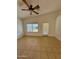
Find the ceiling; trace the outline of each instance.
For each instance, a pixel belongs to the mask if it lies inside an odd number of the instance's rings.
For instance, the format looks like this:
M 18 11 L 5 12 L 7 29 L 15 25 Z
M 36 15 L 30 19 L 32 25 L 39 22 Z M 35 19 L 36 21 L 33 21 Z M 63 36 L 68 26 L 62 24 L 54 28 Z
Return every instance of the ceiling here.
M 61 9 L 60 6 L 61 8 L 61 0 L 31 0 L 32 3 L 30 3 L 34 6 L 38 5 L 39 3 L 40 7 L 40 8 L 39 12 L 37 9 L 37 11 L 41 14 L 39 15 L 51 12 L 57 11 Z M 22 11 L 21 9 L 25 8 L 29 9 L 28 8 L 24 3 L 22 0 L 18 0 L 17 3 L 17 16 L 18 18 L 22 18 L 29 17 L 30 15 L 29 11 Z M 38 15 L 33 13 L 33 15 L 30 16 L 34 16 Z

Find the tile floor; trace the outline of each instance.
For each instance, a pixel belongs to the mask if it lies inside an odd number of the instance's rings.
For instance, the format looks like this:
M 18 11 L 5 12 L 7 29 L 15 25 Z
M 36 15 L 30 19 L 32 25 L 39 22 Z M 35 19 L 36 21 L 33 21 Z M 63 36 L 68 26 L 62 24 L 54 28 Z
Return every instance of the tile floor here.
M 22 38 L 17 40 L 17 59 L 61 59 L 61 45 L 60 41 L 53 37 L 37 37 L 27 36 L 29 37 L 24 37 Z

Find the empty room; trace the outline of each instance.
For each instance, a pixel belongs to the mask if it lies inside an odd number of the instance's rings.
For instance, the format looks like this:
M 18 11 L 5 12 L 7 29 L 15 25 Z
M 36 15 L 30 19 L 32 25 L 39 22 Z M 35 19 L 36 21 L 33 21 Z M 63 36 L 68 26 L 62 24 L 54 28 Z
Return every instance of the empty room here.
M 17 0 L 17 59 L 61 59 L 61 0 Z

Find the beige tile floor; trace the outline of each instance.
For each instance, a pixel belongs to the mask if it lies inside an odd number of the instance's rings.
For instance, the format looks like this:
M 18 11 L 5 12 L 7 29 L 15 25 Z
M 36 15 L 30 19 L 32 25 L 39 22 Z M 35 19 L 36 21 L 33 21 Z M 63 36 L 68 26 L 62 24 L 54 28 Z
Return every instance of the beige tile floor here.
M 37 37 L 27 36 L 29 37 L 24 37 L 20 39 L 17 40 L 17 59 L 61 59 L 61 51 L 60 53 L 61 49 L 61 45 L 60 41 L 53 37 Z

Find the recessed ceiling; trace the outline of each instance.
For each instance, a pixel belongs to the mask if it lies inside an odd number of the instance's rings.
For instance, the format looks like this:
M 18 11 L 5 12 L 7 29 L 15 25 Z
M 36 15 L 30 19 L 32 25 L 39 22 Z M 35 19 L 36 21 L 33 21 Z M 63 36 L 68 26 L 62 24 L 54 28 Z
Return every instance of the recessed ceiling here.
M 40 15 L 43 14 L 50 12 L 52 12 L 57 11 L 61 9 L 60 6 L 61 8 L 61 0 L 30 0 L 32 5 L 35 6 L 39 4 L 40 6 L 40 10 L 38 11 Z M 29 9 L 28 8 L 24 3 L 22 0 L 18 0 L 17 3 L 17 17 L 20 18 L 24 18 L 30 16 L 30 14 L 30 12 L 28 11 L 23 11 L 20 9 L 25 9 L 23 8 L 27 9 L 25 8 Z M 32 16 L 38 15 L 33 13 L 33 15 L 31 15 Z

